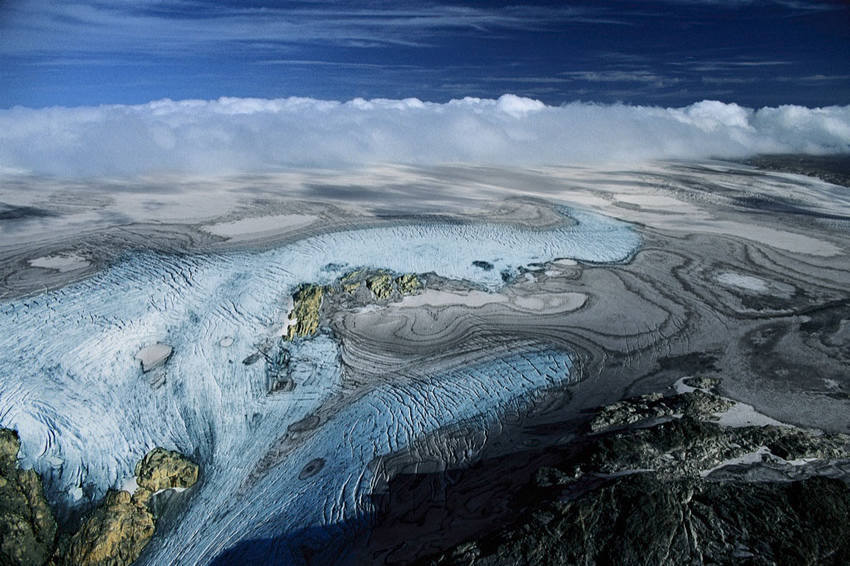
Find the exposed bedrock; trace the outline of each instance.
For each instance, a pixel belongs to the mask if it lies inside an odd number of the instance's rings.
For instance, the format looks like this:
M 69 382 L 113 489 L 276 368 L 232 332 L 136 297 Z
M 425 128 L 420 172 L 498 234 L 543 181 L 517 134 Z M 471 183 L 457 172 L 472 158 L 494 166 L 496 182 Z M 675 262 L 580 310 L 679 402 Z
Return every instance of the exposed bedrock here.
M 787 484 L 719 484 L 685 479 L 670 481 L 643 474 L 621 478 L 572 501 L 544 503 L 510 530 L 458 546 L 447 554 L 423 563 L 469 565 L 511 565 L 618 564 L 624 566 L 658 564 L 751 564 L 755 565 L 846 564 L 850 557 L 850 547 L 846 533 L 846 518 L 850 510 L 850 490 L 842 481 L 817 478 Z
M 86 519 L 79 530 L 70 539 L 64 552 L 63 564 L 85 566 L 125 566 L 133 563 L 138 557 L 153 535 L 155 530 L 154 516 L 147 508 L 145 502 L 126 491 L 109 491 L 105 499 Z
M 725 416 L 741 408 L 734 401 L 700 390 L 676 395 L 635 397 L 600 409 L 576 429 L 582 433 L 559 444 L 487 460 L 466 469 L 398 474 L 386 487 L 381 503 L 382 511 L 364 559 L 388 563 L 513 565 L 517 564 L 844 564 L 850 555 L 845 519 L 850 508 L 850 436 L 784 426 L 745 426 L 720 424 Z
M 199 473 L 199 466 L 181 454 L 177 452 L 158 447 L 147 453 L 135 468 L 136 481 L 139 487 L 154 492 L 173 488 L 184 489 L 192 486 L 197 482 Z
M 20 441 L 16 432 L 4 428 L 0 430 L 0 564 L 7 565 L 31 566 L 45 564 L 51 557 L 56 542 L 57 526 L 53 513 L 45 498 L 41 479 L 34 470 L 21 470 L 17 464 Z
M 163 490 L 189 488 L 197 482 L 199 467 L 179 453 L 159 448 L 152 449 L 137 465 L 135 479 L 138 486 L 134 492 L 110 490 L 102 501 L 84 517 L 82 524 L 75 533 L 59 532 L 53 513 L 43 494 L 42 479 L 35 471 L 18 469 L 16 461 L 20 444 L 16 431 L 0 428 L 0 564 L 31 566 L 49 563 L 64 566 L 124 566 L 134 563 L 153 535 L 157 518 L 152 497 Z
M 308 283 L 299 285 L 292 297 L 293 307 L 288 316 L 287 340 L 315 336 L 321 322 L 326 322 L 328 314 L 341 309 L 350 309 L 376 303 L 386 303 L 415 293 L 422 289 L 425 284 L 417 274 L 409 273 L 395 276 L 388 270 L 363 268 L 348 272 L 327 285 Z
M 155 532 L 156 517 L 154 512 L 152 496 L 163 490 L 190 488 L 198 481 L 199 466 L 177 452 L 158 447 L 150 451 L 137 464 L 135 470 L 137 487 L 134 492 L 109 490 L 105 499 L 86 519 L 79 531 L 71 537 L 64 552 L 64 563 L 70 566 L 123 566 L 131 564 L 137 559 Z

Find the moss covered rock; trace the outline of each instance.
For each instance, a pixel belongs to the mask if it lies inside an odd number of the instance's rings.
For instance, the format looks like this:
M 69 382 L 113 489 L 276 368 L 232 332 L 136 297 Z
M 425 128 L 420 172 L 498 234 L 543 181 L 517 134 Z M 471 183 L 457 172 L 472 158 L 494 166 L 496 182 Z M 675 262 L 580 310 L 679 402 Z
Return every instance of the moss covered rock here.
M 289 316 L 290 320 L 294 319 L 294 321 L 289 327 L 287 333 L 287 338 L 291 340 L 297 337 L 303 337 L 315 335 L 318 329 L 320 310 L 324 293 L 324 287 L 317 285 L 301 285 L 293 296 L 294 302 L 294 307 Z
M 389 299 L 392 295 L 394 290 L 393 279 L 388 273 L 380 273 L 367 279 L 366 285 L 378 300 L 382 300 Z
M 138 557 L 154 533 L 155 525 L 153 516 L 146 506 L 134 501 L 130 493 L 125 491 L 109 491 L 103 503 L 88 518 L 77 533 L 72 536 L 64 560 L 64 564 L 83 566 L 122 566 L 132 564 Z
M 396 278 L 395 281 L 397 288 L 402 295 L 407 295 L 412 294 L 419 290 L 424 286 L 416 274 L 405 274 Z
M 32 470 L 20 470 L 17 465 L 17 457 L 20 446 L 20 441 L 16 432 L 8 429 L 0 429 L 0 565 L 38 565 L 45 564 L 51 556 L 55 543 L 57 528 L 55 518 L 45 498 L 41 478 Z
M 135 471 L 137 484 L 142 488 L 154 493 L 162 489 L 177 488 L 189 488 L 197 482 L 199 471 L 199 466 L 181 454 L 177 452 L 158 447 L 147 453 L 144 457 L 136 466 Z
M 155 518 L 150 508 L 151 495 L 158 491 L 171 488 L 189 488 L 197 482 L 200 468 L 180 453 L 158 447 L 148 452 L 135 468 L 138 487 L 135 493 L 110 490 L 101 504 L 90 513 L 78 531 L 72 535 L 65 534 L 57 540 L 57 525 L 53 514 L 45 499 L 41 479 L 33 470 L 21 470 L 16 466 L 20 443 L 17 432 L 0 428 L 0 566 L 58 564 L 70 566 L 121 566 L 133 563 L 155 532 Z

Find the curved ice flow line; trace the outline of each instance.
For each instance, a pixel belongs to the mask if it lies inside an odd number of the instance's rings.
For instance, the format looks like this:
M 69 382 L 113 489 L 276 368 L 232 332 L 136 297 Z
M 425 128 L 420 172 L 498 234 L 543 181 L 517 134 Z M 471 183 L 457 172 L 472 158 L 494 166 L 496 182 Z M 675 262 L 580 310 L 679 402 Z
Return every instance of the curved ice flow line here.
M 597 262 L 626 260 L 638 246 L 639 237 L 622 222 L 578 210 L 564 210 L 576 223 L 551 230 L 529 230 L 513 226 L 480 224 L 407 225 L 338 232 L 312 237 L 272 251 L 179 257 L 137 252 L 86 281 L 34 297 L 0 303 L 0 424 L 17 429 L 22 437 L 22 466 L 33 467 L 46 478 L 52 501 L 72 506 L 71 492 L 83 486 L 86 499 L 95 499 L 130 475 L 136 460 L 153 445 L 172 447 L 200 458 L 205 467 L 205 481 L 199 493 L 231 493 L 224 488 L 249 471 L 286 426 L 312 412 L 337 389 L 341 380 L 333 340 L 306 341 L 297 348 L 295 367 L 313 364 L 317 369 L 305 375 L 293 394 L 266 396 L 263 364 L 245 366 L 239 362 L 255 350 L 255 342 L 274 333 L 286 315 L 287 299 L 298 282 L 330 282 L 347 269 L 360 266 L 381 267 L 401 272 L 435 272 L 446 277 L 464 279 L 495 289 L 502 285 L 500 271 L 561 257 Z M 132 358 L 142 346 L 158 341 L 172 344 L 176 351 L 166 366 L 166 386 L 153 391 Z M 479 402 L 473 413 L 486 414 L 506 399 L 484 404 L 462 388 L 447 396 Z M 399 447 L 422 429 L 408 431 L 397 443 L 373 444 L 372 457 Z M 473 260 L 488 260 L 495 268 L 487 272 L 471 265 Z M 218 342 L 227 335 L 235 338 L 231 348 L 222 348 Z M 397 395 L 392 407 L 405 402 Z M 213 539 L 230 538 L 219 532 Z M 210 542 L 208 548 L 224 547 Z
M 298 564 L 302 562 L 300 549 L 305 547 L 322 557 L 313 563 L 328 564 L 339 562 L 347 541 L 339 535 L 343 527 L 322 538 L 312 539 L 302 534 L 292 539 L 286 536 L 296 526 L 336 525 L 362 517 L 371 509 L 369 499 L 375 479 L 374 471 L 367 466 L 377 455 L 391 453 L 409 446 L 414 439 L 433 432 L 448 424 L 463 422 L 466 430 L 477 429 L 485 431 L 498 419 L 497 413 L 510 407 L 520 410 L 530 394 L 542 387 L 566 384 L 570 379 L 571 361 L 567 353 L 549 350 L 540 350 L 509 356 L 440 374 L 421 382 L 380 387 L 335 415 L 314 437 L 287 457 L 286 464 L 265 477 L 252 491 L 250 499 L 226 502 L 227 507 L 216 509 L 214 518 L 206 501 L 194 502 L 188 515 L 181 518 L 177 533 L 159 541 L 146 563 L 163 562 L 162 558 L 181 563 L 206 563 L 239 541 L 277 539 L 277 543 L 253 552 L 250 559 L 254 563 Z M 226 523 L 215 530 L 225 536 L 219 539 L 187 544 L 194 524 Z M 298 480 L 299 472 L 315 457 L 323 457 L 327 463 L 319 473 L 304 480 Z M 250 509 L 262 510 L 263 516 L 248 522 L 233 519 L 244 518 Z M 277 502 L 269 494 L 290 493 L 288 500 Z

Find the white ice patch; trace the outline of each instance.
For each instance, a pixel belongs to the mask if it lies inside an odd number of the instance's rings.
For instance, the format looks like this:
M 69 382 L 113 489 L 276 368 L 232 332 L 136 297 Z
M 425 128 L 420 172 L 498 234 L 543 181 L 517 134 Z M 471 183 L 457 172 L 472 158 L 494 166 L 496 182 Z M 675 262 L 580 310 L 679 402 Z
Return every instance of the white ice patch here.
M 63 273 L 82 269 L 89 266 L 90 262 L 85 258 L 73 253 L 68 253 L 64 254 L 58 254 L 49 256 L 45 256 L 29 260 L 28 263 L 33 267 L 55 270 Z
M 770 450 L 763 446 L 754 451 L 737 457 L 725 460 L 713 467 L 700 472 L 700 476 L 704 478 L 711 474 L 714 471 L 727 466 L 734 465 L 742 465 L 753 464 L 761 462 L 764 456 L 770 454 Z
M 69 495 L 70 499 L 74 502 L 81 500 L 84 494 L 81 487 L 77 486 L 69 490 Z
M 779 426 L 788 427 L 792 426 L 776 420 L 755 410 L 753 406 L 741 402 L 735 401 L 733 406 L 729 409 L 721 413 L 717 413 L 718 420 L 716 421 L 719 425 L 735 428 L 751 426 Z M 683 394 L 692 392 L 698 389 L 709 392 L 703 389 L 687 385 L 684 381 L 691 376 L 685 376 L 676 381 L 673 386 L 677 394 Z
M 774 426 L 788 427 L 792 426 L 776 420 L 755 410 L 753 406 L 741 402 L 737 402 L 731 408 L 724 412 L 719 414 L 718 424 L 729 427 L 736 428 L 751 426 Z
M 124 479 L 120 484 L 119 489 L 134 494 L 139 487 L 135 476 L 131 476 Z
M 202 226 L 202 230 L 212 234 L 227 238 L 232 241 L 255 239 L 272 234 L 296 230 L 307 226 L 316 221 L 317 217 L 309 215 L 297 215 L 289 214 L 246 218 L 233 221 L 216 223 Z
M 689 379 L 692 376 L 685 376 L 676 381 L 673 385 L 673 387 L 677 394 L 683 394 L 690 393 L 696 390 L 697 388 L 686 384 L 685 380 Z
M 418 308 L 424 306 L 428 306 L 439 307 L 451 305 L 462 305 L 470 307 L 479 307 L 487 304 L 507 302 L 508 298 L 503 294 L 472 290 L 465 292 L 455 292 L 432 289 L 427 289 L 422 292 L 414 295 L 405 296 L 397 306 Z
M 759 293 L 767 293 L 770 289 L 768 283 L 764 280 L 760 278 L 748 275 L 730 272 L 723 272 L 716 277 L 717 281 L 722 284 L 752 291 Z
M 143 347 L 136 355 L 135 359 L 139 361 L 144 372 L 150 371 L 164 364 L 173 353 L 173 348 L 167 344 L 158 343 Z

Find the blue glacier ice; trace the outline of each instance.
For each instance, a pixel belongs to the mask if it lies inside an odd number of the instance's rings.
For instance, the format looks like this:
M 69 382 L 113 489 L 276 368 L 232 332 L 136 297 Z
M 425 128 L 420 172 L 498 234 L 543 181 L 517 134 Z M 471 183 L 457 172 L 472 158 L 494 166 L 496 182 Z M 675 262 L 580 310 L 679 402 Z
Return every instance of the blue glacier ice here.
M 623 222 L 579 210 L 562 209 L 571 220 L 558 228 L 539 230 L 496 224 L 412 224 L 319 234 L 270 251 L 183 255 L 134 252 L 87 280 L 32 297 L 0 302 L 0 425 L 17 429 L 22 439 L 21 464 L 44 475 L 50 500 L 66 508 L 93 502 L 131 476 L 136 461 L 152 446 L 174 448 L 200 461 L 204 476 L 180 522 L 167 537 L 155 538 L 141 559 L 149 564 L 207 563 L 244 540 L 277 540 L 274 553 L 283 563 L 299 561 L 290 551 L 285 533 L 366 517 L 375 473 L 368 465 L 380 455 L 403 449 L 413 440 L 451 424 L 488 428 L 505 408 L 521 404 L 535 391 L 570 380 L 568 353 L 545 348 L 506 355 L 468 367 L 446 370 L 420 380 L 397 383 L 385 378 L 348 400 L 335 337 L 322 335 L 290 345 L 297 387 L 290 392 L 268 396 L 264 363 L 242 364 L 262 343 L 275 341 L 286 319 L 290 294 L 302 282 L 329 283 L 351 268 L 370 267 L 464 279 L 494 291 L 504 284 L 501 272 L 513 273 L 530 263 L 566 258 L 592 262 L 626 261 L 639 245 L 639 236 Z M 170 344 L 175 350 L 154 387 L 133 358 L 142 347 L 158 342 Z M 340 410 L 324 415 L 316 428 L 290 434 L 289 426 L 330 405 Z M 305 478 L 304 470 L 319 457 L 325 465 Z M 475 260 L 493 263 L 493 271 L 473 266 Z

